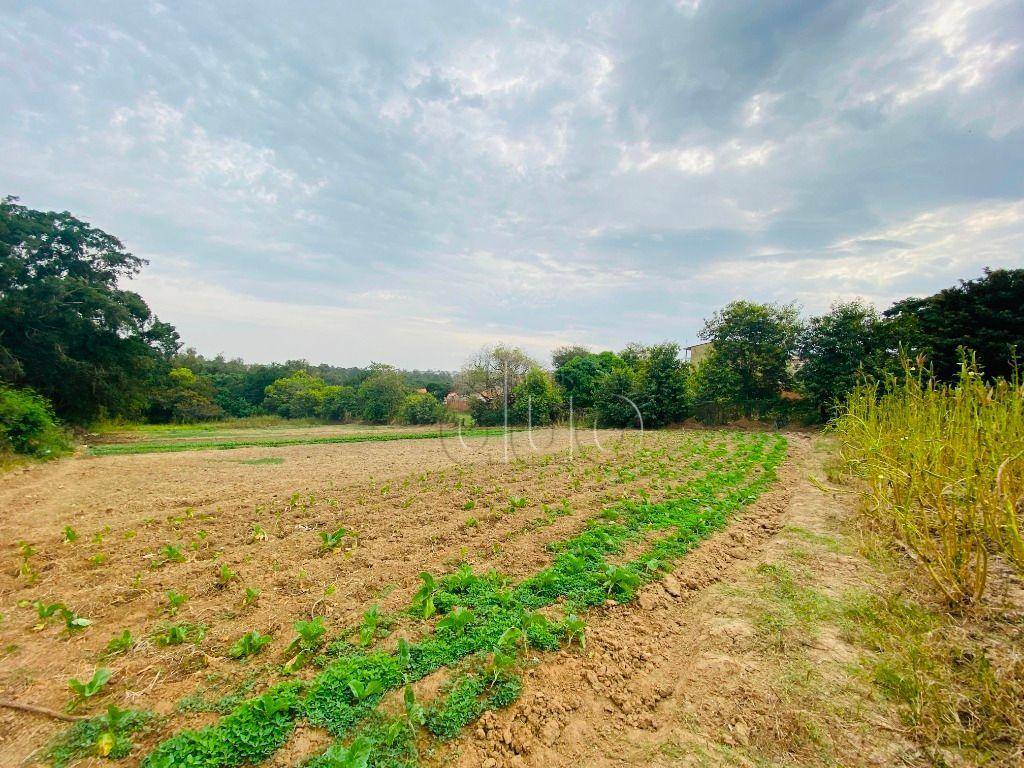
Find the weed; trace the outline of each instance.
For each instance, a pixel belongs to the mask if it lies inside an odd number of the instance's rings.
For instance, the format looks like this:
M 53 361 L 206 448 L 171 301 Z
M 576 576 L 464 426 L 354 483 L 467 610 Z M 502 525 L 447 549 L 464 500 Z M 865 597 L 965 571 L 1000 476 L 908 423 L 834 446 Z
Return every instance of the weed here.
M 77 722 L 52 742 L 45 750 L 44 756 L 53 768 L 64 768 L 73 763 L 93 755 L 113 760 L 126 758 L 132 750 L 131 734 L 145 728 L 152 718 L 151 713 L 131 710 L 123 710 L 111 704 L 104 714 L 85 720 Z

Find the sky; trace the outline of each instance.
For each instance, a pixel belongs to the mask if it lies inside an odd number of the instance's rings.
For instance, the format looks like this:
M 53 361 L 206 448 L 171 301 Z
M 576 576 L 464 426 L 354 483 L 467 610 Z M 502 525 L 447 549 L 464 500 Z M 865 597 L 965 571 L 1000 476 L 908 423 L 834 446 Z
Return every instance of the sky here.
M 808 315 L 826 311 L 832 302 L 861 298 L 883 308 L 897 298 L 930 293 L 995 267 L 1024 266 L 1024 6 L 1020 0 L 921 2 L 498 2 L 462 3 L 0 2 L 0 194 L 14 194 L 32 209 L 67 210 L 116 236 L 150 263 L 130 285 L 199 352 L 258 361 L 298 359 L 354 366 L 378 360 L 409 368 L 457 368 L 475 349 L 499 341 L 520 346 L 544 361 L 555 346 L 571 343 L 618 349 L 630 341 L 695 343 L 704 318 L 733 299 L 798 303 Z

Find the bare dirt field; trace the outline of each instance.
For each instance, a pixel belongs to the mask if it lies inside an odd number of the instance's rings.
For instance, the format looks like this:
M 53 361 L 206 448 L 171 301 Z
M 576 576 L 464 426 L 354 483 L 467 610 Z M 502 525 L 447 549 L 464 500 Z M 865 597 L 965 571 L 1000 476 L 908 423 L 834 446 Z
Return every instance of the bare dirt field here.
M 97 715 L 109 704 L 157 713 L 121 763 L 133 766 L 163 743 L 171 765 L 186 763 L 174 734 L 223 723 L 223 715 L 282 680 L 304 680 L 313 699 L 336 668 L 365 645 L 394 655 L 396 639 L 464 638 L 440 621 L 446 587 L 437 588 L 437 616 L 413 616 L 408 609 L 424 570 L 440 578 L 468 564 L 474 574 L 501 573 L 501 583 L 534 589 L 531 605 L 585 609 L 573 592 L 540 601 L 535 581 L 564 543 L 627 532 L 606 547 L 611 570 L 620 562 L 644 578 L 619 595 L 613 573 L 586 610 L 585 648 L 566 633 L 551 651 L 526 642 L 517 660 L 522 693 L 505 708 L 484 707 L 441 738 L 422 732 L 412 740 L 419 765 L 625 765 L 898 764 L 916 755 L 885 711 L 843 667 L 857 652 L 832 629 L 781 651 L 764 622 L 764 596 L 779 572 L 763 566 L 773 557 L 800 561 L 824 591 L 842 592 L 863 566 L 834 542 L 847 509 L 807 482 L 822 460 L 806 436 L 788 435 L 788 448 L 771 435 L 737 432 L 670 431 L 637 435 L 570 433 L 561 429 L 500 439 L 424 440 L 75 458 L 0 476 L 0 614 L 0 699 L 62 710 L 71 697 L 67 679 L 87 680 L 99 665 L 113 670 L 109 685 L 74 712 Z M 55 762 L 51 744 L 69 724 L 28 712 L 0 709 L 0 765 Z M 266 765 L 297 765 L 318 755 L 342 732 L 336 722 L 290 713 L 279 740 L 259 754 Z M 445 696 L 481 653 L 466 645 L 464 660 L 435 665 L 411 681 L 435 726 L 445 718 Z M 290 676 L 282 676 L 295 621 L 320 617 L 340 647 Z M 704 499 L 694 516 L 700 533 L 679 550 L 665 531 L 683 531 L 682 517 L 663 530 L 648 521 L 629 529 L 630 514 L 644 517 L 691 496 Z M 271 641 L 249 659 L 231 658 L 232 644 L 253 629 Z M 387 715 L 395 698 L 383 691 L 344 704 L 364 718 L 377 700 Z M 374 604 L 385 619 L 364 644 L 357 639 L 362 616 Z M 43 616 L 38 607 L 57 603 L 89 625 L 68 628 L 64 612 Z M 702 523 L 717 503 L 731 518 L 720 530 Z M 127 630 L 132 638 L 127 653 L 107 654 L 107 643 Z M 774 444 L 789 456 L 775 470 L 770 461 Z M 80 764 L 110 764 L 87 749 Z M 196 765 L 243 764 L 221 756 Z M 841 702 L 850 709 L 842 718 L 828 714 Z M 320 537 L 343 529 L 332 548 Z M 660 559 L 692 548 L 674 564 Z M 485 617 L 479 606 L 469 626 Z

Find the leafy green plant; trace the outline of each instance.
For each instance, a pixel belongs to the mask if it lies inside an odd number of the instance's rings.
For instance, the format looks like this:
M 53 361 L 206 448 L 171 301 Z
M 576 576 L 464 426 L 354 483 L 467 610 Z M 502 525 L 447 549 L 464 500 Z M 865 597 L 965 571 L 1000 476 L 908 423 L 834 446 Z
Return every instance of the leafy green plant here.
M 340 527 L 332 532 L 320 532 L 319 536 L 321 540 L 321 545 L 320 549 L 321 553 L 332 552 L 339 548 L 343 544 L 346 537 L 350 534 L 344 527 Z
M 373 744 L 367 738 L 357 737 L 347 748 L 338 742 L 330 746 L 322 756 L 320 764 L 326 768 L 367 768 Z
M 113 637 L 107 644 L 105 648 L 104 655 L 108 657 L 112 657 L 126 653 L 134 647 L 135 641 L 129 629 L 124 629 L 120 634 Z
M 95 756 L 114 760 L 126 758 L 134 747 L 129 737 L 135 732 L 144 729 L 152 719 L 151 713 L 132 710 L 123 710 L 111 703 L 104 714 L 76 722 L 71 727 L 61 734 L 45 749 L 43 756 L 53 768 L 65 768 L 73 762 Z
M 475 614 L 470 610 L 462 607 L 456 606 L 452 611 L 436 623 L 439 629 L 445 629 L 456 635 L 460 635 L 474 618 Z
M 84 682 L 74 678 L 68 680 L 69 687 L 76 697 L 69 706 L 69 709 L 73 709 L 83 702 L 97 695 L 107 684 L 114 673 L 110 668 L 96 668 L 91 678 L 88 681 Z
M 286 648 L 284 654 L 289 660 L 284 666 L 284 672 L 292 673 L 305 666 L 324 641 L 326 630 L 322 617 L 317 616 L 308 621 L 301 620 L 294 623 L 293 627 L 297 635 Z
M 185 623 L 168 623 L 158 628 L 152 636 L 155 643 L 160 646 L 171 646 L 178 645 L 188 642 L 200 642 L 206 633 L 202 626 Z
M 218 588 L 222 589 L 228 586 L 230 583 L 238 578 L 238 574 L 226 564 L 222 562 L 218 569 L 216 584 Z
M 62 603 L 58 602 L 50 603 L 45 603 L 39 600 L 36 600 L 31 604 L 36 611 L 41 623 L 45 623 L 50 618 L 59 611 L 65 607 Z
M 65 544 L 74 543 L 78 539 L 78 535 L 74 528 L 69 525 L 63 529 L 62 535 L 62 539 Z
M 253 587 L 246 587 L 244 591 L 242 602 L 242 606 L 246 608 L 256 605 L 260 595 L 260 590 Z
M 383 691 L 383 686 L 379 679 L 372 679 L 364 681 L 357 679 L 350 679 L 347 684 L 350 691 L 356 702 L 362 702 L 371 697 Z
M 603 584 L 609 597 L 614 597 L 622 601 L 631 599 L 640 582 L 639 578 L 634 572 L 627 568 L 610 564 L 605 567 L 603 574 Z
M 168 605 L 166 610 L 169 615 L 174 616 L 181 607 L 187 602 L 188 598 L 185 594 L 171 589 L 166 592 L 167 601 Z
M 183 563 L 187 559 L 181 548 L 176 545 L 168 544 L 159 549 L 159 559 L 155 564 L 162 565 L 169 563 Z
M 379 607 L 375 602 L 363 615 L 359 631 L 360 644 L 367 647 L 373 641 L 380 623 L 380 616 Z
M 265 646 L 271 642 L 271 638 L 267 636 L 262 635 L 257 631 L 253 630 L 242 635 L 229 649 L 228 654 L 231 658 L 240 659 L 246 658 L 258 654 Z
M 422 583 L 420 587 L 413 596 L 411 609 L 414 614 L 426 619 L 430 617 L 437 611 L 433 597 L 437 589 L 437 586 L 434 578 L 429 572 L 422 572 L 418 575 Z
M 585 649 L 586 643 L 586 623 L 574 614 L 570 614 L 565 617 L 561 623 L 562 630 L 567 640 L 568 644 L 577 643 L 581 649 Z
M 250 538 L 252 542 L 261 541 L 266 541 L 268 537 L 266 532 L 260 524 L 254 523 L 251 528 L 250 534 Z
M 65 622 L 66 630 L 70 633 L 81 631 L 92 624 L 91 620 L 78 616 L 70 609 L 62 605 L 59 610 Z

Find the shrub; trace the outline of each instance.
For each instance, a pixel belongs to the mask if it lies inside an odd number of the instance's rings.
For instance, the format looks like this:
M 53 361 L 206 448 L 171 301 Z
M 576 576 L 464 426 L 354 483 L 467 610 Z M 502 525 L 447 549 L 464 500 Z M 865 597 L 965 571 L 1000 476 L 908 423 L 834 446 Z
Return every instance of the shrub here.
M 414 393 L 407 396 L 400 407 L 398 417 L 399 421 L 409 424 L 433 424 L 438 422 L 443 418 L 444 410 L 441 404 L 434 395 L 428 393 Z
M 64 433 L 58 425 L 49 402 L 31 390 L 0 387 L 0 450 L 43 458 L 49 458 L 67 452 L 70 446 Z

